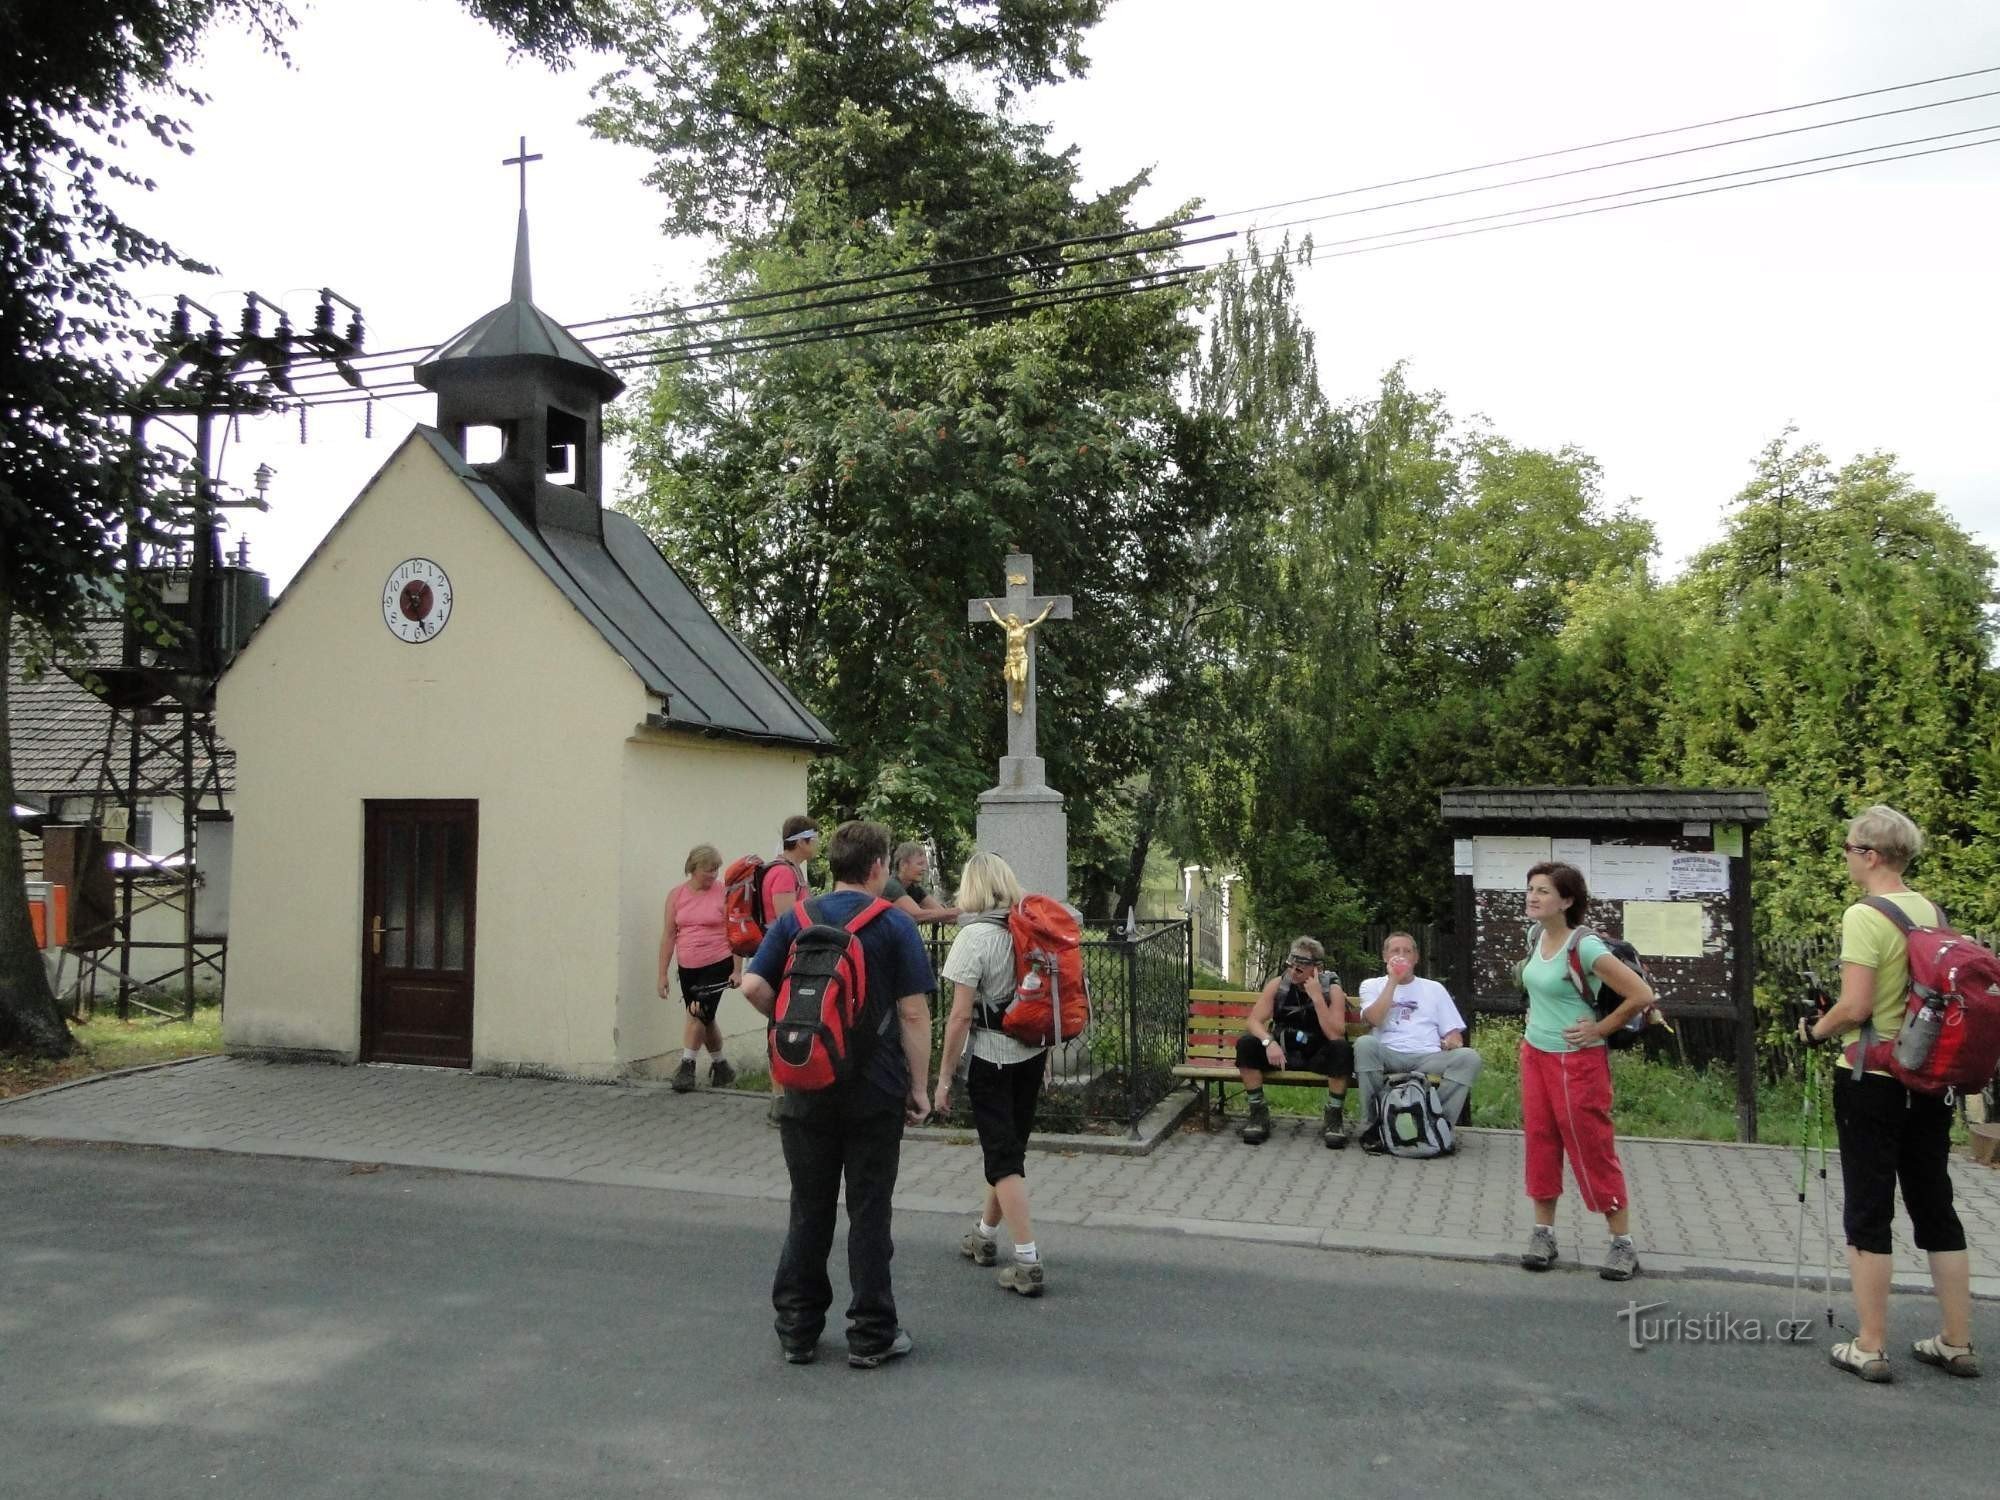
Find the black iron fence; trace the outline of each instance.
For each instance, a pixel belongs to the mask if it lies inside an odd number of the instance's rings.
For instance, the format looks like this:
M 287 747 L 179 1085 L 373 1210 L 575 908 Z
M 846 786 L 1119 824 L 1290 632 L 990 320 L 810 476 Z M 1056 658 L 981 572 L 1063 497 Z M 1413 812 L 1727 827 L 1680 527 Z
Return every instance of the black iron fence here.
M 1171 1070 L 1180 1060 L 1187 991 L 1192 984 L 1191 927 L 1186 920 L 1141 920 L 1127 937 L 1124 926 L 1085 924 L 1081 954 L 1092 998 L 1091 1020 L 1083 1035 L 1055 1049 L 1037 1114 L 1037 1130 L 1054 1133 L 1128 1131 L 1175 1086 Z M 933 1050 L 940 1056 L 944 1023 L 951 1006 L 951 986 L 940 979 L 933 1005 Z M 963 1088 L 954 1089 L 951 1124 L 971 1128 L 971 1117 Z M 934 967 L 940 971 L 953 934 L 937 931 L 930 941 Z

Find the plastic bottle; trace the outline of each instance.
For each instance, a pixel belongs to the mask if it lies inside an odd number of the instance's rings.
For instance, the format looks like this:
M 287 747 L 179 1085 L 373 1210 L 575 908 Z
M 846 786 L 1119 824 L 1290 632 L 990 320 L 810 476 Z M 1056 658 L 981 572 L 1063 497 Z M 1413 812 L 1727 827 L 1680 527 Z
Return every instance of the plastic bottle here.
M 1910 1072 L 1920 1071 L 1928 1063 L 1944 1021 L 1944 1008 L 1938 997 L 1929 997 L 1915 1015 L 1907 1018 L 1895 1041 L 1894 1057 L 1898 1066 Z

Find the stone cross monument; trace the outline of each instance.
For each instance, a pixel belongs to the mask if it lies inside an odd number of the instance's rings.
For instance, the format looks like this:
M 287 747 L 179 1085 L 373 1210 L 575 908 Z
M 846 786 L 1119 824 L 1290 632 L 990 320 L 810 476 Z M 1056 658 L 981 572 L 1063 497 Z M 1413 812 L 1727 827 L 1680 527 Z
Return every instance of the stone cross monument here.
M 1002 596 L 969 601 L 968 621 L 1000 625 L 1005 641 L 1003 675 L 1008 695 L 1008 753 L 1000 760 L 998 784 L 980 796 L 976 838 L 980 848 L 1002 855 L 1014 870 L 1024 889 L 1067 900 L 1067 831 L 1063 796 L 1046 784 L 1045 761 L 1036 752 L 1036 632 L 1045 621 L 1072 618 L 1072 600 L 1067 596 L 1035 596 L 1032 557 L 1014 552 L 1006 557 L 1007 592 Z

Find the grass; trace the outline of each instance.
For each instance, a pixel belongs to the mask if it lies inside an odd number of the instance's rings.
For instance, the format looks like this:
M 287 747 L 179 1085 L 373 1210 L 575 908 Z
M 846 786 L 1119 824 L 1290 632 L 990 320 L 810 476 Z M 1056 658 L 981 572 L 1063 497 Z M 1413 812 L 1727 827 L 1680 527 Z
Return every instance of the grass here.
M 1622 1136 L 1727 1141 L 1736 1140 L 1736 1085 L 1733 1070 L 1715 1067 L 1695 1069 L 1668 1062 L 1651 1063 L 1637 1050 L 1612 1055 L 1614 1128 Z M 1518 1021 L 1490 1016 L 1480 1021 L 1473 1038 L 1485 1066 L 1472 1093 L 1472 1125 L 1519 1129 L 1521 1122 L 1519 1054 L 1522 1027 Z M 1760 1079 L 1758 1094 L 1758 1141 L 1796 1146 L 1802 1130 L 1802 1086 L 1794 1079 L 1776 1084 Z M 1313 1087 L 1270 1087 L 1266 1094 L 1275 1112 L 1316 1116 L 1322 1107 L 1324 1091 Z M 1829 1146 L 1833 1147 L 1830 1110 L 1824 1125 Z
M 110 1007 L 84 1022 L 71 1022 L 71 1033 L 78 1045 L 78 1051 L 59 1061 L 0 1056 L 0 1098 L 7 1098 L 105 1072 L 221 1050 L 221 1009 L 215 1005 L 200 1005 L 192 1021 L 164 1021 L 150 1017 L 119 1020 Z

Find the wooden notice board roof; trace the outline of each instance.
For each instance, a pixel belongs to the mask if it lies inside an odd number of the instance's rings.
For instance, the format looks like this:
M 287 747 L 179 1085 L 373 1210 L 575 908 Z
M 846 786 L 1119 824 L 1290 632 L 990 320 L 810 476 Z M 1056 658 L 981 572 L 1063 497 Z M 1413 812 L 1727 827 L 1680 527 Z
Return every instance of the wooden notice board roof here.
M 1449 825 L 1530 821 L 1546 823 L 1659 823 L 1696 820 L 1762 826 L 1770 821 L 1769 796 L 1761 789 L 1729 788 L 1695 788 L 1657 785 L 1585 787 L 1537 786 L 1491 786 L 1447 788 L 1440 792 L 1441 818 Z

